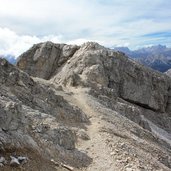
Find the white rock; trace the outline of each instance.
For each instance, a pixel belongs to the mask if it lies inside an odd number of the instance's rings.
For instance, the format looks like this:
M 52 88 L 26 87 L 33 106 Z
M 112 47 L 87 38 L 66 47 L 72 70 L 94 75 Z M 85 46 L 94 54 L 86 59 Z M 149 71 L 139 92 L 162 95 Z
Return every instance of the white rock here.
M 20 165 L 20 163 L 16 157 L 10 156 L 11 159 L 10 164 L 11 166 L 15 166 L 15 167 Z
M 0 157 L 0 163 L 4 163 L 6 161 L 4 157 Z

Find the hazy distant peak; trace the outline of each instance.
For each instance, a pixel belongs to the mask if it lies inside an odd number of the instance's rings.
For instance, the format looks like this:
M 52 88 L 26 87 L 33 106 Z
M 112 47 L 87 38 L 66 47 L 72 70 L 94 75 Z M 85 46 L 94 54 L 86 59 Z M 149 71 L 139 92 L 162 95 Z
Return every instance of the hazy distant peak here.
M 16 57 L 12 55 L 0 55 L 0 58 L 3 58 L 7 59 L 9 63 L 14 64 L 16 63 Z
M 115 47 L 114 50 L 116 51 L 120 51 L 124 53 L 130 57 L 141 63 L 154 69 L 159 71 L 164 72 L 171 68 L 171 48 L 169 48 L 164 45 L 158 44 L 160 45 L 148 46 L 150 47 L 145 47 L 135 50 L 131 51 L 128 47 Z

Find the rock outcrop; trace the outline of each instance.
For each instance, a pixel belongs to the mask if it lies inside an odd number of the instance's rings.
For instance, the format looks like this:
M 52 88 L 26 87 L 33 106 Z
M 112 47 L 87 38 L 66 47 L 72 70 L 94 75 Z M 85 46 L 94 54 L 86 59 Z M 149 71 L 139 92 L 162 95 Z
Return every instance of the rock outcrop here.
M 77 46 L 61 44 L 54 44 L 50 42 L 36 44 L 29 50 L 20 56 L 17 63 L 17 67 L 12 66 L 6 60 L 0 59 L 0 137 L 0 151 L 5 159 L 10 156 L 25 156 L 34 161 L 36 157 L 40 158 L 38 163 L 30 163 L 30 159 L 23 167 L 27 168 L 32 165 L 32 170 L 38 170 L 39 163 L 43 163 L 40 170 L 71 169 L 89 171 L 100 170 L 104 171 L 117 170 L 122 171 L 155 170 L 171 170 L 171 105 L 171 79 L 166 75 L 159 73 L 140 65 L 126 57 L 123 53 L 115 52 L 96 43 L 90 42 L 86 43 L 81 46 Z M 4 168 L 9 165 L 1 162 Z
M 171 77 L 171 69 L 168 70 L 164 73 L 170 77 Z
M 124 54 L 118 52 L 114 52 L 111 50 L 103 47 L 96 43 L 84 43 L 81 47 L 64 45 L 58 45 L 49 42 L 45 43 L 36 45 L 38 46 L 33 46 L 29 51 L 20 56 L 17 66 L 22 70 L 33 76 L 49 79 L 53 76 L 55 77 L 57 83 L 68 84 L 82 85 L 87 87 L 100 86 L 108 88 L 114 91 L 116 95 L 126 100 L 140 105 L 153 110 L 158 111 L 164 112 L 167 106 L 169 85 L 169 80 L 163 75 L 154 71 L 144 67 L 127 58 Z M 60 62 L 58 62 L 62 60 L 64 65 L 61 66 Z M 61 52 L 53 51 L 54 48 Z
M 80 109 L 64 100 L 62 96 L 56 95 L 54 90 L 47 84 L 41 84 L 35 81 L 27 74 L 19 70 L 10 64 L 4 59 L 0 59 L 0 90 L 1 88 L 0 97 L 0 153 L 8 155 L 22 151 L 25 153 L 32 151 L 40 155 L 39 157 L 46 159 L 50 159 L 56 156 L 62 160 L 68 161 L 69 163 L 73 163 L 76 165 L 84 165 L 77 156 L 84 158 L 88 161 L 88 157 L 84 154 L 75 149 L 76 137 L 76 133 L 78 129 L 77 126 L 89 122 L 86 116 Z M 73 124 L 75 125 L 75 129 L 72 129 L 69 125 Z M 67 124 L 68 126 L 64 126 Z M 46 166 L 46 162 L 44 165 Z
M 99 45 L 94 43 L 88 43 L 83 45 L 65 65 L 55 77 L 57 83 L 61 83 L 65 84 L 71 82 L 72 84 L 79 85 L 81 84 L 88 87 L 96 87 L 97 90 L 99 86 L 107 88 L 114 91 L 115 95 L 120 97 L 126 100 L 156 111 L 164 112 L 167 105 L 169 84 L 170 80 L 163 75 L 147 68 L 143 67 L 143 66 L 132 61 L 125 56 L 121 53 L 114 52 Z
M 41 78 L 48 79 L 50 78 L 56 69 L 57 68 L 59 67 L 71 57 L 79 47 L 75 45 L 55 44 L 54 44 L 51 42 L 45 42 L 47 43 L 42 43 L 35 45 L 30 49 L 19 57 L 17 64 L 18 67 L 29 74 L 33 76 L 37 76 Z

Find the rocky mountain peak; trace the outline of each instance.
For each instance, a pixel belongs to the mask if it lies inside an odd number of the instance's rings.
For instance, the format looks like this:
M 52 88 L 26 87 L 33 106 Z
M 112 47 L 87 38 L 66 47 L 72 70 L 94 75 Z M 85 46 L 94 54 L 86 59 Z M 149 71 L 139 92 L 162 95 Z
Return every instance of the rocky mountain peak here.
M 81 46 L 61 44 L 55 44 L 51 42 L 46 42 L 35 45 L 26 52 L 21 55 L 17 63 L 17 67 L 10 64 L 4 59 L 0 59 L 0 86 L 1 90 L 0 103 L 1 108 L 0 117 L 2 118 L 0 122 L 0 150 L 3 149 L 4 157 L 8 159 L 14 152 L 18 155 L 25 155 L 34 162 L 27 161 L 25 168 L 32 167 L 32 170 L 37 170 L 40 164 L 34 163 L 37 155 L 40 158 L 41 170 L 81 170 L 88 171 L 100 170 L 104 171 L 113 170 L 125 171 L 132 170 L 171 170 L 171 137 L 171 79 L 166 75 L 145 67 L 128 58 L 125 54 L 106 48 L 94 42 L 89 42 L 85 43 Z M 17 160 L 19 165 L 18 157 L 12 156 L 12 160 Z M 6 164 L 0 160 L 0 164 L 6 167 Z M 33 153 L 28 152 L 31 148 Z M 21 146 L 16 146 L 18 142 Z M 27 147 L 28 150 L 23 150 Z
M 46 42 L 33 47 L 28 52 L 21 55 L 20 59 L 17 64 L 18 67 L 29 74 L 41 78 L 50 79 L 57 84 L 73 86 L 80 86 L 93 88 L 97 90 L 101 87 L 111 90 L 115 93 L 114 94 L 128 101 L 133 102 L 146 107 L 153 110 L 162 112 L 166 111 L 168 98 L 167 94 L 170 87 L 170 80 L 166 76 L 153 71 L 144 67 L 143 66 L 132 61 L 128 58 L 122 53 L 113 51 L 102 46 L 97 43 L 93 42 L 89 42 L 85 43 L 80 47 L 72 45 L 54 44 L 50 42 Z
M 42 43 L 35 45 L 26 52 L 21 55 L 18 60 L 17 65 L 19 68 L 33 76 L 37 76 L 41 78 L 48 79 L 49 79 L 55 70 L 56 68 L 60 66 L 70 58 L 75 52 L 75 51 L 80 47 L 75 45 L 55 44 L 51 42 L 45 42 L 43 43 Z
M 169 48 L 164 45 L 158 45 L 156 46 L 146 47 L 135 50 L 131 50 L 126 47 L 117 47 L 113 49 L 116 51 L 120 51 L 124 53 L 131 58 L 140 63 L 144 65 L 154 69 L 155 70 L 162 72 L 166 72 L 167 70 L 171 68 L 171 48 Z

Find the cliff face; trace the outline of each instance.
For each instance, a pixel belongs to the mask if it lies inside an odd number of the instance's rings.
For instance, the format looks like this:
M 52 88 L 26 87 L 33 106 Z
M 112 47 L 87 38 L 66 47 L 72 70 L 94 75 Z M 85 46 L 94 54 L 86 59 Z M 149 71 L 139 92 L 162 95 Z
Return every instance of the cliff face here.
M 134 62 L 129 59 L 123 54 L 118 52 L 114 52 L 101 46 L 96 43 L 87 43 L 80 47 L 74 46 L 62 45 L 58 45 L 48 42 L 35 46 L 21 56 L 17 64 L 18 67 L 22 70 L 33 76 L 48 79 L 52 78 L 57 80 L 57 83 L 65 84 L 69 84 L 69 82 L 74 82 L 71 84 L 80 85 L 87 87 L 96 87 L 95 89 L 101 86 L 110 89 L 114 91 L 116 95 L 126 100 L 131 102 L 136 103 L 147 108 L 151 108 L 152 110 L 164 112 L 168 106 L 167 107 L 168 99 L 168 92 L 170 88 L 169 85 L 170 80 L 164 75 L 158 73 L 146 68 L 141 65 Z
M 30 49 L 19 57 L 17 64 L 17 65 L 19 68 L 33 76 L 37 76 L 41 78 L 48 79 L 50 78 L 56 69 L 58 67 L 59 67 L 69 59 L 75 52 L 79 47 L 75 45 L 55 44 L 54 44 L 50 42 L 45 42 L 47 43 L 42 43 L 35 45 Z
M 132 61 L 125 56 L 121 53 L 112 52 L 111 50 L 103 48 L 97 44 L 92 43 L 88 43 L 83 45 L 65 65 L 61 70 L 55 77 L 58 83 L 65 83 L 69 79 L 73 79 L 74 84 L 79 86 L 80 82 L 85 86 L 90 87 L 94 86 L 96 90 L 100 86 L 107 88 L 110 90 L 114 91 L 115 95 L 116 95 L 126 100 L 131 102 L 136 103 L 147 108 L 151 108 L 153 110 L 160 111 L 164 112 L 166 109 L 168 98 L 169 83 L 170 81 L 166 76 L 153 71 L 142 66 Z M 76 78 L 74 81 L 74 76 Z
M 123 53 L 115 52 L 96 43 L 90 42 L 86 43 L 79 47 L 71 45 L 57 44 L 48 42 L 35 45 L 25 53 L 21 55 L 17 63 L 18 69 L 10 64 L 6 61 L 1 59 L 0 72 L 1 94 L 0 99 L 1 111 L 0 115 L 1 119 L 0 132 L 1 137 L 0 142 L 0 146 L 5 157 L 11 155 L 14 151 L 21 155 L 28 155 L 32 160 L 27 162 L 24 167 L 32 166 L 34 171 L 40 165 L 33 162 L 34 157 L 39 155 L 41 161 L 46 161 L 47 165 L 42 164 L 42 170 L 65 169 L 70 169 L 90 171 L 97 170 L 107 171 L 114 170 L 171 170 L 171 154 L 170 150 L 171 144 L 171 89 L 171 81 L 169 77 L 149 69 L 128 59 Z M 24 148 L 34 151 L 34 156 L 27 151 L 23 151 Z

